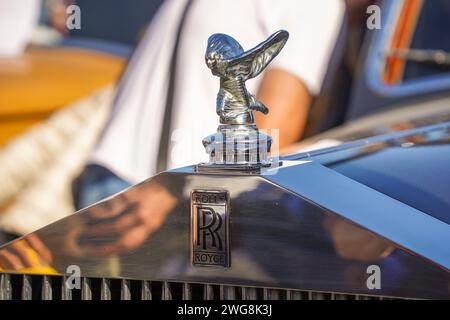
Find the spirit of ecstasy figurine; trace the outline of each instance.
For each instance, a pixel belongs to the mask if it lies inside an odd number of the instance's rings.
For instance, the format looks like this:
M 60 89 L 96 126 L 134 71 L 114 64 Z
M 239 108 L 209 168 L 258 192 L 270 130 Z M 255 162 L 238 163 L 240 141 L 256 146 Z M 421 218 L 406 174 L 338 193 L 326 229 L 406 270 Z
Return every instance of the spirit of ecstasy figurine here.
M 209 166 L 214 165 L 226 168 L 239 168 L 248 167 L 253 168 L 267 164 L 267 154 L 270 150 L 271 138 L 258 131 L 254 123 L 253 110 L 267 114 L 269 109 L 248 92 L 244 81 L 258 76 L 277 55 L 284 46 L 289 36 L 288 31 L 280 30 L 252 49 L 244 51 L 241 45 L 233 38 L 224 34 L 215 34 L 209 37 L 205 57 L 205 61 L 212 74 L 220 78 L 220 87 L 216 103 L 216 111 L 220 118 L 220 124 L 216 133 L 205 138 L 202 142 L 210 156 Z

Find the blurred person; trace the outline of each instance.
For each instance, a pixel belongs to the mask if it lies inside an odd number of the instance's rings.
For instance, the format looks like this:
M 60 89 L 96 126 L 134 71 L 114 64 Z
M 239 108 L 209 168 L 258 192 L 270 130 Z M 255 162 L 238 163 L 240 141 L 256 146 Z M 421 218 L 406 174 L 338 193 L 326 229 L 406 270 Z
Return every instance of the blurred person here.
M 19 1 L 15 0 L 0 0 L 0 57 L 13 57 L 22 54 L 31 38 L 35 28 L 37 26 L 40 12 L 40 0 L 23 0 Z
M 290 39 L 281 53 L 262 76 L 247 83 L 249 91 L 257 94 L 257 98 L 271 109 L 267 116 L 255 115 L 257 126 L 261 129 L 280 129 L 280 148 L 301 138 L 312 97 L 319 95 L 344 17 L 345 2 L 337 0 L 311 1 L 286 0 L 282 1 L 256 0 L 242 2 L 222 0 L 168 0 L 163 3 L 136 50 L 120 83 L 110 119 L 95 149 L 85 170 L 74 183 L 75 201 L 79 209 L 147 178 L 162 170 L 197 163 L 205 159 L 206 155 L 201 142 L 204 137 L 216 130 L 218 118 L 215 112 L 215 101 L 218 88 L 217 83 L 206 66 L 203 58 L 208 37 L 215 33 L 229 34 L 240 42 L 246 51 L 277 30 L 284 29 L 290 32 Z
M 45 0 L 44 4 L 46 9 L 42 11 L 47 14 L 48 24 L 64 36 L 68 36 L 69 30 L 67 27 L 67 20 L 68 16 L 67 9 L 69 6 L 74 4 L 76 2 L 73 0 Z
M 338 50 L 341 56 L 337 66 L 333 74 L 330 74 L 330 79 L 318 98 L 314 100 L 310 107 L 311 111 L 308 116 L 308 122 L 301 138 L 306 139 L 313 136 L 330 129 L 341 125 L 346 121 L 347 111 L 350 101 L 354 75 L 357 71 L 360 52 L 367 29 L 366 23 L 368 18 L 367 8 L 376 2 L 375 0 L 345 0 L 346 6 L 346 18 L 345 25 L 342 29 L 338 39 Z M 324 147 L 329 147 L 340 142 L 336 140 L 332 141 L 330 140 L 311 145 L 309 141 L 307 149 L 311 150 Z M 286 151 L 296 152 L 299 150 L 305 151 L 305 144 L 302 143 L 293 145 Z
M 40 14 L 39 23 L 36 27 L 30 40 L 30 41 L 33 46 L 45 46 L 60 45 L 64 39 L 68 34 L 69 30 L 66 23 L 69 16 L 67 12 L 67 8 L 74 3 L 74 0 L 42 0 L 40 10 Z
M 86 98 L 75 102 L 53 113 L 48 119 L 35 125 L 24 133 L 16 137 L 0 148 L 0 244 L 10 241 L 18 236 L 32 232 L 55 221 L 73 213 L 74 209 L 71 193 L 71 183 L 84 167 L 92 149 L 109 115 L 115 90 L 112 85 L 108 85 Z

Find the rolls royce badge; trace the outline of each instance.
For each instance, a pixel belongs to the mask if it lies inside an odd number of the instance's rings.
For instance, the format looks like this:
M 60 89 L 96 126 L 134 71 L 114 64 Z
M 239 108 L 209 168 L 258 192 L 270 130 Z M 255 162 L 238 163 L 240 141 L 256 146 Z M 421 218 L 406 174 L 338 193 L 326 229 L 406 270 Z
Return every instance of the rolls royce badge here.
M 193 265 L 202 266 L 214 266 L 229 267 L 230 263 L 229 246 L 229 199 L 228 192 L 224 191 L 206 190 L 194 190 L 191 194 L 191 230 L 192 252 L 192 261 Z

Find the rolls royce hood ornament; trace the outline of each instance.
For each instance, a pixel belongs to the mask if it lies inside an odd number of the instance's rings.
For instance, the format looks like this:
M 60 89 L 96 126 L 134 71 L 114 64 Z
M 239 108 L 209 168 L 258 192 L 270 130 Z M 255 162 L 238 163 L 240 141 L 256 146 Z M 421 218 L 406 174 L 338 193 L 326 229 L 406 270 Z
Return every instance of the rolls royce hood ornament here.
M 289 36 L 288 31 L 280 30 L 252 49 L 245 51 L 239 43 L 232 37 L 224 34 L 215 34 L 209 37 L 205 57 L 205 61 L 212 74 L 220 78 L 220 87 L 216 103 L 216 111 L 220 118 L 220 123 L 217 132 L 205 138 L 203 143 L 209 156 L 209 164 L 199 164 L 198 168 L 251 169 L 256 169 L 270 164 L 268 157 L 272 141 L 271 137 L 260 132 L 254 122 L 253 111 L 258 111 L 266 114 L 270 111 L 265 105 L 257 100 L 246 88 L 245 81 L 258 76 L 277 55 L 284 46 Z

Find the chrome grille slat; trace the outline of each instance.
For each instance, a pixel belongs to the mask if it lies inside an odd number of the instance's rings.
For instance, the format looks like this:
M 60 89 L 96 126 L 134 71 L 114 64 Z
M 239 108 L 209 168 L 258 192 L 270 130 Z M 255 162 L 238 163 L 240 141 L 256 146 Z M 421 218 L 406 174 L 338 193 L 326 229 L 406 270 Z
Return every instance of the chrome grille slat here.
M 11 278 L 9 274 L 0 274 L 0 300 L 11 300 L 12 298 L 12 291 Z
M 357 300 L 373 300 L 373 297 L 365 295 L 356 295 L 355 298 Z
M 162 287 L 162 300 L 172 300 L 172 296 L 171 289 L 169 282 L 165 281 L 164 280 Z
M 131 300 L 130 282 L 130 280 L 124 279 L 122 279 L 121 282 L 121 294 L 120 299 L 123 300 Z
M 236 300 L 236 288 L 232 286 L 228 286 L 222 285 L 220 287 L 220 299 L 223 300 Z
M 303 291 L 293 290 L 288 290 L 287 293 L 286 298 L 290 300 L 304 300 L 306 299 L 305 295 L 307 294 Z
M 183 287 L 182 298 L 184 300 L 192 300 L 192 289 L 190 284 L 188 283 L 183 283 Z
M 307 290 L 276 289 L 260 287 L 246 287 L 218 284 L 204 284 L 184 282 L 157 281 L 153 283 L 147 280 L 138 281 L 127 279 L 91 278 L 81 277 L 81 288 L 72 289 L 65 276 L 33 275 L 24 274 L 18 275 L 4 274 L 0 273 L 0 300 L 20 299 L 25 300 L 35 299 L 50 300 L 56 299 L 69 300 L 75 299 L 90 300 L 94 299 L 109 300 L 115 299 L 128 300 L 137 298 L 144 300 L 160 299 L 165 300 L 181 299 L 186 300 L 198 299 L 211 300 L 215 299 L 228 300 L 240 299 L 245 300 L 253 300 L 262 299 L 273 300 L 277 299 L 300 300 L 391 300 L 400 298 L 362 294 L 355 294 L 311 291 Z
M 308 293 L 308 299 L 311 300 L 331 300 L 329 299 L 327 299 L 327 294 L 322 292 L 318 292 L 310 291 Z M 329 297 L 331 298 L 331 296 Z
M 52 281 L 50 277 L 48 276 L 43 276 L 42 279 L 42 300 L 52 300 Z
M 110 280 L 106 278 L 102 278 L 101 282 L 100 297 L 101 300 L 111 300 L 111 293 Z
M 331 299 L 334 300 L 351 300 L 356 298 L 349 295 L 341 294 L 332 293 L 331 295 Z
M 209 284 L 205 284 L 204 287 L 204 300 L 213 300 L 214 298 L 214 292 L 213 285 Z
M 90 279 L 85 277 L 83 278 L 82 279 L 81 298 L 81 300 L 92 300 L 92 292 L 90 284 Z
M 148 281 L 143 280 L 142 282 L 141 280 L 141 299 L 144 300 L 152 300 L 152 294 L 151 287 L 151 283 Z
M 22 278 L 22 284 L 21 299 L 24 300 L 31 300 L 32 298 L 32 289 L 31 276 L 29 275 L 23 275 Z
M 67 278 L 65 275 L 62 279 L 61 292 L 61 296 L 62 300 L 72 300 L 72 291 L 68 286 L 67 282 Z
M 265 288 L 263 292 L 264 292 L 263 294 L 264 300 L 279 300 L 282 298 L 282 294 L 281 290 L 271 289 L 269 289 Z
M 242 299 L 245 300 L 257 300 L 258 296 L 257 295 L 257 290 L 256 288 L 246 287 L 242 287 Z

